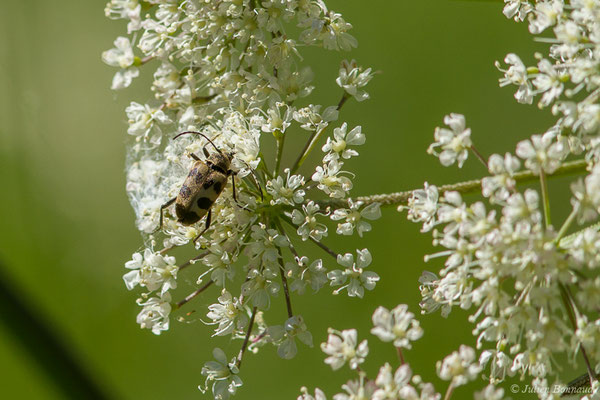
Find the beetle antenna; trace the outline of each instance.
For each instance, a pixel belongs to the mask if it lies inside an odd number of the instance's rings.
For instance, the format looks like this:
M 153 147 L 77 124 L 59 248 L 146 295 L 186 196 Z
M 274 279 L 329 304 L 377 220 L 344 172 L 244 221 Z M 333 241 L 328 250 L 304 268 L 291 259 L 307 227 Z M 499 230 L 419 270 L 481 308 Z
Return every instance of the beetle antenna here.
M 180 133 L 173 138 L 173 140 L 174 140 L 183 135 L 188 134 L 195 134 L 199 135 L 203 137 L 211 144 L 212 144 L 215 149 L 222 155 L 224 155 L 223 154 L 219 148 L 213 143 L 211 139 L 210 139 L 204 134 L 200 132 L 194 131 L 186 131 L 181 133 Z

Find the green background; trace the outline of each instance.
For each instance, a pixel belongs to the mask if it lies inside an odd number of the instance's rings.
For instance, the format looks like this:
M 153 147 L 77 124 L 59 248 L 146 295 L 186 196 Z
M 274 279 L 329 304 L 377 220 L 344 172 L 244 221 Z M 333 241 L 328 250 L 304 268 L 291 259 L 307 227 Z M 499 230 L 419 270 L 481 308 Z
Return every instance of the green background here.
M 125 29 L 125 23 L 104 18 L 104 1 L 5 1 L 0 24 L 0 162 L 0 255 L 13 288 L 54 330 L 111 397 L 118 399 L 202 398 L 195 386 L 203 382 L 200 370 L 214 346 L 221 346 L 230 354 L 236 353 L 241 343 L 209 339 L 211 329 L 200 323 L 184 324 L 173 321 L 171 330 L 159 337 L 139 329 L 134 319 L 138 311 L 135 294 L 127 291 L 122 281 L 123 265 L 142 244 L 125 192 L 124 162 L 126 121 L 124 109 L 130 101 L 149 101 L 148 78 L 135 80 L 132 88 L 115 93 L 109 89 L 114 70 L 101 62 L 100 56 Z M 463 169 L 444 168 L 425 151 L 444 115 L 453 112 L 465 113 L 475 144 L 484 155 L 513 151 L 517 140 L 543 131 L 551 119 L 549 113 L 515 103 L 513 88 L 498 89 L 499 72 L 492 64 L 510 52 L 521 54 L 526 62 L 533 62 L 533 51 L 544 48 L 533 42 L 525 24 L 516 24 L 502 15 L 500 2 L 433 0 L 395 0 L 349 1 L 337 0 L 326 3 L 352 23 L 360 46 L 349 55 L 308 48 L 305 59 L 315 69 L 315 103 L 334 104 L 341 93 L 334 83 L 340 58 L 354 58 L 380 72 L 367 87 L 372 99 L 362 103 L 349 101 L 339 117 L 351 126 L 361 125 L 368 139 L 350 168 L 356 175 L 354 195 L 388 192 L 422 187 L 423 181 L 440 184 L 482 176 L 483 167 L 471 159 Z M 329 290 L 293 298 L 295 311 L 303 315 L 313 334 L 315 346 L 311 351 L 301 344 L 299 355 L 291 361 L 279 360 L 274 348 L 266 347 L 258 356 L 247 355 L 241 374 L 244 384 L 237 399 L 294 399 L 302 385 L 322 387 L 330 397 L 351 374 L 331 371 L 317 345 L 325 340 L 327 327 L 359 329 L 360 338 L 369 338 L 372 354 L 364 367 L 373 376 L 385 359 L 397 365 L 392 348 L 369 334 L 372 313 L 378 304 L 390 308 L 404 302 L 418 315 L 418 279 L 423 269 L 439 271 L 439 260 L 426 265 L 422 255 L 434 252 L 430 235 L 419 234 L 419 227 L 390 207 L 364 239 L 330 236 L 327 244 L 341 252 L 368 246 L 374 258 L 372 267 L 382 277 L 379 285 L 362 300 L 329 294 Z M 4 326 L 0 326 L 0 378 L 2 398 L 61 399 L 61 392 Z M 473 339 L 465 313 L 453 312 L 447 320 L 436 314 L 419 317 L 426 334 L 405 356 L 414 370 L 443 391 L 446 385 L 435 378 L 435 361 Z M 202 317 L 217 294 L 213 289 L 188 306 Z M 273 308 L 270 320 L 286 317 L 282 303 Z M 457 390 L 455 398 L 466 398 L 465 388 Z M 328 257 L 311 248 L 310 255 Z M 298 134 L 295 144 L 306 140 Z

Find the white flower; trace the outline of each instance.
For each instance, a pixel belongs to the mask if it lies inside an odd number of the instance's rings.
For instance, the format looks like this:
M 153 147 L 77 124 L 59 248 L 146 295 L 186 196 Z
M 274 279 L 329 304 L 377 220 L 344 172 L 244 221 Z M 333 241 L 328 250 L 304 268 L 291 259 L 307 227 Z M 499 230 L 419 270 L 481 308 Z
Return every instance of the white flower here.
M 412 372 L 408 364 L 402 364 L 392 375 L 392 368 L 387 362 L 381 367 L 375 382 L 378 388 L 373 395 L 372 400 L 405 399 L 417 399 L 419 398 L 415 389 L 409 384 L 412 376 Z
M 326 343 L 321 343 L 321 350 L 330 357 L 325 358 L 325 363 L 330 365 L 333 370 L 340 369 L 347 361 L 351 369 L 355 369 L 363 362 L 369 351 L 367 340 L 363 340 L 359 345 L 357 339 L 357 332 L 355 329 L 345 330 L 340 332 L 335 330 L 329 329 L 329 335 Z
M 335 128 L 333 134 L 334 138 L 328 137 L 326 143 L 322 148 L 322 152 L 329 152 L 322 161 L 327 162 L 333 159 L 338 159 L 340 156 L 345 159 L 348 159 L 354 156 L 358 156 L 358 152 L 353 149 L 348 148 L 348 146 L 353 146 L 365 144 L 365 136 L 361 132 L 361 127 L 357 126 L 347 133 L 347 124 L 343 123 L 341 127 Z
M 293 205 L 300 204 L 304 201 L 304 197 L 306 193 L 302 188 L 305 184 L 303 175 L 290 175 L 290 170 L 288 169 L 283 170 L 287 175 L 285 182 L 283 177 L 279 176 L 267 182 L 265 191 L 274 197 L 270 202 L 272 205 L 281 204 Z
M 381 306 L 376 309 L 372 317 L 374 328 L 370 330 L 372 334 L 376 336 L 381 340 L 385 342 L 393 341 L 394 346 L 398 348 L 405 348 L 409 349 L 412 347 L 410 342 L 417 340 L 422 337 L 423 332 L 418 320 L 414 319 L 414 314 L 408 311 L 408 306 L 402 303 L 390 311 Z
M 102 59 L 105 63 L 112 66 L 121 68 L 121 70 L 116 73 L 113 79 L 111 89 L 115 90 L 125 88 L 129 86 L 135 77 L 139 76 L 139 72 L 138 68 L 134 66 L 135 57 L 134 56 L 130 40 L 125 37 L 119 37 L 114 41 L 115 48 L 103 52 Z
M 169 329 L 169 315 L 171 311 L 171 297 L 169 292 L 160 293 L 160 297 L 152 297 L 145 302 L 142 302 L 142 299 L 138 299 L 138 304 L 143 307 L 139 314 L 137 316 L 137 322 L 142 329 L 151 329 L 155 335 L 160 335 L 161 332 Z
M 355 263 L 353 254 L 347 253 L 343 255 L 338 254 L 337 259 L 338 264 L 346 268 L 343 270 L 336 270 L 330 271 L 327 275 L 331 286 L 342 286 L 334 291 L 335 294 L 339 293 L 341 290 L 346 289 L 349 297 L 358 297 L 362 298 L 364 294 L 364 290 L 371 290 L 375 288 L 376 283 L 380 278 L 375 272 L 363 270 L 370 265 L 372 258 L 370 252 L 366 248 L 362 250 L 357 250 L 357 258 Z M 349 280 L 349 283 L 345 283 Z
M 514 173 L 518 171 L 520 167 L 519 159 L 510 153 L 506 153 L 504 158 L 497 154 L 492 154 L 488 160 L 488 169 L 492 176 L 482 178 L 482 193 L 484 197 L 490 197 L 492 201 L 498 202 L 506 200 L 509 195 L 515 190 L 516 182 L 513 177 Z
M 328 195 L 333 198 L 344 198 L 348 192 L 352 189 L 353 185 L 351 179 L 345 176 L 347 173 L 341 170 L 343 163 L 337 160 L 332 160 L 320 166 L 317 166 L 315 173 L 311 176 L 312 180 L 318 183 L 317 187 Z
M 293 119 L 302 125 L 299 126 L 305 130 L 314 131 L 320 131 L 327 127 L 329 123 L 338 119 L 339 113 L 336 106 L 327 107 L 321 115 L 320 112 L 321 105 L 310 105 L 308 106 L 297 110 L 293 112 Z
M 376 386 L 370 381 L 365 382 L 365 378 L 360 378 L 357 380 L 351 380 L 346 383 L 342 386 L 346 393 L 339 393 L 333 396 L 333 400 L 357 400 L 372 399 L 373 397 Z
M 292 118 L 294 112 L 294 108 L 289 106 L 284 103 L 277 103 L 275 107 L 270 108 L 267 111 L 267 117 L 266 121 L 262 124 L 261 128 L 264 132 L 268 132 L 272 133 L 277 132 L 282 135 L 291 124 Z M 281 109 L 285 107 L 285 111 L 282 117 Z
M 531 104 L 533 100 L 533 91 L 530 83 L 528 77 L 527 69 L 521 60 L 516 54 L 510 53 L 504 59 L 505 62 L 511 66 L 506 70 L 501 68 L 500 63 L 496 62 L 496 67 L 505 74 L 505 77 L 499 80 L 500 88 L 511 84 L 519 86 L 519 88 L 514 97 L 520 103 Z
M 289 262 L 285 264 L 286 275 L 293 280 L 290 285 L 290 290 L 299 294 L 303 294 L 309 285 L 315 293 L 320 290 L 323 285 L 328 282 L 327 275 L 327 271 L 321 259 L 316 259 L 311 264 L 307 257 L 303 256 L 296 259 L 295 262 Z
M 555 24 L 558 18 L 562 13 L 564 4 L 562 0 L 550 0 L 548 1 L 540 1 L 536 3 L 535 9 L 532 13 L 534 17 L 530 19 L 529 30 L 532 34 L 538 34 L 542 32 L 547 28 Z
M 598 211 L 600 208 L 600 165 L 596 165 L 588 176 L 583 180 L 580 179 L 571 184 L 571 188 L 574 197 L 571 199 L 571 203 L 574 208 L 577 207 L 578 221 L 580 223 L 595 221 L 598 215 Z
M 397 211 L 408 210 L 407 218 L 413 222 L 423 222 L 423 226 L 420 232 L 426 232 L 432 229 L 436 222 L 436 217 L 439 206 L 438 202 L 439 198 L 438 188 L 434 185 L 429 185 L 426 181 L 424 184 L 424 189 L 419 189 L 412 191 L 411 195 L 408 200 L 408 206 L 399 206 Z
M 474 350 L 470 347 L 461 344 L 459 351 L 456 351 L 446 357 L 442 362 L 438 361 L 436 365 L 438 376 L 444 380 L 451 380 L 454 386 L 458 386 L 463 385 L 475 379 L 478 375 L 482 368 L 476 360 L 476 355 Z
M 277 345 L 278 349 L 277 351 L 279 356 L 284 359 L 289 359 L 294 358 L 297 353 L 296 338 L 309 347 L 313 347 L 313 342 L 312 335 L 308 330 L 303 318 L 298 314 L 287 319 L 284 326 L 270 326 L 268 329 L 268 333 L 272 341 Z
M 508 18 L 513 18 L 517 21 L 523 21 L 528 13 L 532 11 L 532 7 L 528 0 L 504 0 L 505 6 L 503 10 L 503 14 Z
M 306 387 L 302 387 L 301 389 L 302 395 L 298 396 L 297 400 L 327 400 L 325 395 L 323 391 L 319 388 L 315 388 L 315 395 L 313 396 L 308 393 L 308 389 Z
M 355 60 L 350 61 L 343 60 L 340 68 L 338 78 L 336 78 L 336 83 L 346 91 L 350 95 L 354 97 L 359 102 L 369 98 L 368 93 L 363 90 L 358 89 L 367 85 L 374 75 L 369 68 L 363 71 L 362 67 L 359 68 Z
M 497 387 L 492 384 L 490 384 L 482 390 L 478 392 L 475 392 L 474 399 L 477 400 L 504 400 L 504 392 L 503 388 Z
M 129 121 L 129 127 L 127 131 L 129 134 L 135 136 L 137 141 L 141 140 L 148 141 L 152 144 L 157 145 L 160 143 L 162 134 L 158 125 L 164 125 L 172 122 L 162 110 L 152 108 L 147 105 L 142 105 L 135 102 L 131 102 L 130 106 L 127 107 L 126 112 Z
M 125 267 L 132 270 L 123 276 L 125 284 L 128 290 L 132 290 L 136 286 L 146 287 L 150 292 L 161 289 L 161 294 L 178 286 L 176 281 L 178 268 L 175 264 L 176 260 L 175 257 L 163 255 L 159 252 L 154 252 L 150 249 L 146 249 L 143 256 L 139 253 L 133 253 L 132 260 L 125 263 Z
M 567 154 L 568 149 L 564 142 L 560 140 L 555 140 L 555 137 L 549 132 L 543 135 L 534 135 L 528 140 L 524 140 L 518 143 L 516 149 L 516 155 L 525 160 L 525 166 L 538 175 L 542 169 L 547 174 L 553 173 L 560 165 Z
M 218 325 L 213 336 L 222 336 L 233 332 L 235 329 L 240 330 L 244 328 L 247 324 L 249 319 L 239 299 L 233 297 L 226 289 L 222 289 L 221 295 L 218 299 L 219 303 L 208 306 L 209 311 L 207 317 L 212 320 L 211 324 Z
M 214 361 L 206 362 L 203 367 L 201 373 L 207 377 L 204 386 L 198 386 L 203 393 L 208 387 L 209 382 L 212 382 L 212 394 L 215 400 L 227 400 L 230 396 L 235 394 L 238 387 L 242 386 L 243 382 L 238 376 L 239 370 L 236 365 L 236 358 L 234 357 L 229 363 L 225 354 L 220 348 L 214 348 L 213 353 Z
M 547 106 L 560 97 L 563 91 L 564 85 L 562 80 L 563 78 L 562 74 L 559 74 L 555 66 L 551 62 L 546 59 L 542 59 L 538 64 L 539 73 L 537 75 L 533 80 L 533 84 L 537 89 L 537 93 L 543 93 L 540 103 L 541 108 Z
M 296 209 L 292 210 L 292 221 L 294 224 L 299 226 L 297 230 L 298 234 L 305 242 L 309 237 L 319 242 L 324 236 L 327 236 L 327 227 L 323 224 L 318 222 L 317 217 L 320 216 L 325 216 L 325 214 L 319 212 L 319 206 L 311 200 L 308 204 L 302 205 L 303 213 Z
M 435 142 L 430 145 L 427 152 L 438 157 L 443 166 L 450 166 L 456 162 L 460 169 L 468 156 L 468 152 L 472 145 L 470 137 L 471 132 L 470 129 L 465 127 L 465 119 L 463 115 L 457 114 L 451 114 L 444 117 L 444 123 L 451 129 L 441 128 L 437 127 L 434 133 Z M 439 153 L 435 152 L 438 146 L 443 150 Z
M 337 209 L 332 213 L 330 218 L 333 220 L 345 220 L 345 222 L 338 224 L 336 232 L 337 234 L 346 235 L 353 235 L 355 227 L 359 237 L 362 237 L 363 232 L 369 232 L 371 229 L 371 225 L 366 220 L 375 220 L 381 217 L 380 204 L 378 203 L 373 203 L 366 206 L 359 210 L 362 205 L 362 201 L 355 202 L 350 199 L 348 201 L 349 209 Z

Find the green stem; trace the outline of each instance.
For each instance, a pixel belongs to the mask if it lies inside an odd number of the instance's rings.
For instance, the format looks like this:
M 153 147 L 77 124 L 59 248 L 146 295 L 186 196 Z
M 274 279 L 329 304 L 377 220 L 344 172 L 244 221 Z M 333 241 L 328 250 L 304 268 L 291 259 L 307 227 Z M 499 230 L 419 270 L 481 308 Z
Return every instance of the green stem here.
M 285 135 L 281 133 L 281 132 L 277 130 L 276 138 L 277 142 L 277 151 L 275 165 L 275 170 L 274 168 L 273 176 L 277 176 L 279 171 L 281 162 L 285 139 Z
M 575 205 L 572 210 L 571 212 L 561 227 L 554 242 L 557 244 L 559 244 L 561 240 L 564 236 L 566 232 L 569 228 L 577 215 L 579 210 L 579 206 Z
M 577 330 L 577 324 L 576 319 L 578 312 L 573 302 L 572 295 L 569 289 L 561 283 L 559 283 L 559 287 L 561 294 L 561 298 L 565 307 L 567 314 L 572 325 L 574 330 Z M 589 381 L 591 386 L 595 378 L 595 374 L 592 368 L 585 348 L 582 343 L 579 343 L 580 350 L 585 362 L 588 374 Z
M 361 201 L 366 205 L 374 203 L 379 203 L 383 206 L 405 205 L 415 190 L 406 191 L 384 194 L 379 194 L 367 196 L 360 196 L 353 199 L 353 201 Z M 438 190 L 440 197 L 447 191 L 455 191 L 464 194 L 480 192 L 482 179 L 474 180 L 439 186 Z M 569 174 L 586 172 L 587 162 L 582 159 L 565 163 L 553 173 L 546 177 L 555 177 Z M 538 180 L 538 175 L 528 170 L 515 173 L 512 177 L 517 183 L 526 183 Z M 347 206 L 347 200 L 335 199 L 328 199 L 317 203 L 323 208 L 330 206 L 336 208 Z
M 545 219 L 545 224 L 547 228 L 551 227 L 552 225 L 551 221 L 550 204 L 548 190 L 546 177 L 545 172 L 541 168 L 539 176 L 542 195 L 543 206 Z
M 573 233 L 567 236 L 560 240 L 560 247 L 565 248 L 570 246 L 576 238 L 585 233 L 585 231 L 590 230 L 594 230 L 596 231 L 600 230 L 600 222 L 598 222 L 579 231 Z

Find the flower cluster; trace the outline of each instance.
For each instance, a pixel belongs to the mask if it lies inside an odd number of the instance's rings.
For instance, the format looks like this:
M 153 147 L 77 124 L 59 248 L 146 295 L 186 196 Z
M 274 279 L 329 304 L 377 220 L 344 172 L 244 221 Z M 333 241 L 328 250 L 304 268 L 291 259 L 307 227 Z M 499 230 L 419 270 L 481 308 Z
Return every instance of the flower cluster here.
M 310 103 L 312 72 L 299 52 L 308 46 L 346 52 L 357 45 L 349 23 L 319 0 L 205 1 L 111 0 L 106 7 L 106 17 L 127 21 L 127 35 L 116 38 L 115 47 L 103 53 L 103 61 L 117 69 L 111 87 L 116 90 L 130 86 L 146 70 L 153 69 L 151 89 L 155 99 L 145 104 L 132 101 L 126 110 L 130 140 L 127 165 L 127 190 L 146 248 L 125 265 L 130 271 L 124 277 L 127 289 L 142 288 L 138 323 L 158 335 L 169 328 L 170 315 L 203 291 L 215 289 L 215 301 L 207 310 L 208 323 L 215 326 L 214 336 L 229 335 L 244 342 L 238 358 L 228 363 L 222 350 L 215 350 L 215 362 L 207 363 L 203 371 L 215 397 L 225 399 L 243 383 L 236 375 L 248 342 L 254 350 L 267 343 L 275 344 L 281 357 L 290 359 L 297 353 L 296 339 L 311 347 L 312 337 L 302 317 L 292 310 L 291 293 L 317 292 L 327 284 L 358 298 L 374 288 L 379 278 L 375 272 L 363 270 L 372 262 L 369 249 L 356 250 L 357 256 L 335 252 L 324 244 L 333 220 L 338 222 L 336 234 L 362 236 L 372 228 L 368 221 L 380 217 L 379 205 L 352 201 L 349 197 L 354 175 L 344 168 L 347 159 L 359 156 L 358 148 L 366 142 L 362 128 L 339 121 L 342 106 L 349 100 L 363 101 L 369 97 L 364 89 L 374 75 L 370 68 L 363 69 L 354 61 L 342 60 L 334 90 L 339 90 L 340 102 L 327 106 Z M 267 325 L 263 314 L 268 311 L 273 297 L 284 295 L 289 318 L 278 325 Z M 171 303 L 182 269 L 197 281 L 198 290 Z M 300 136 L 307 144 L 289 160 L 283 157 L 287 136 Z M 297 250 L 302 242 L 311 242 L 327 252 L 329 259 L 310 258 Z M 173 253 L 186 244 L 199 250 L 193 259 L 177 264 Z M 308 156 L 320 148 L 323 152 L 317 165 L 305 165 Z M 322 197 L 335 199 L 337 206 L 323 205 Z M 243 283 L 236 291 L 232 281 L 241 275 Z
M 339 331 L 330 328 L 327 342 L 321 344 L 321 349 L 329 356 L 324 360 L 335 371 L 348 364 L 349 368 L 357 372 L 358 377 L 341 386 L 344 392 L 333 395 L 334 400 L 368 399 L 375 400 L 397 399 L 416 400 L 440 400 L 442 396 L 431 383 L 425 383 L 419 375 L 414 375 L 409 364 L 405 360 L 402 349 L 411 349 L 411 342 L 420 338 L 423 334 L 419 322 L 403 303 L 390 311 L 383 307 L 377 308 L 372 317 L 374 327 L 370 332 L 386 343 L 392 341 L 400 360 L 400 366 L 394 370 L 391 364 L 387 362 L 379 368 L 379 371 L 374 379 L 369 379 L 369 373 L 359 367 L 365 360 L 369 353 L 367 340 L 358 341 L 358 332 L 354 329 Z M 479 376 L 482 366 L 475 356 L 475 350 L 466 346 L 461 346 L 459 351 L 452 353 L 437 363 L 437 374 L 441 379 L 451 381 L 444 398 L 448 399 L 454 388 L 474 380 Z M 490 384 L 482 390 L 479 398 L 490 400 L 502 398 L 504 391 Z M 297 400 L 326 400 L 326 395 L 321 389 L 316 388 L 313 397 L 304 386 Z
M 489 175 L 479 181 L 483 200 L 468 202 L 460 193 L 471 190 L 461 185 L 439 187 L 426 183 L 423 189 L 413 191 L 407 205 L 398 208 L 408 211 L 408 219 L 422 224 L 422 232 L 433 232 L 434 245 L 441 246 L 442 250 L 426 257 L 426 261 L 443 258 L 443 267 L 438 274 L 424 272 L 420 280 L 423 312 L 439 310 L 446 317 L 455 305 L 470 311 L 481 365 L 489 367 L 490 383 L 497 383 L 512 375 L 529 376 L 532 386 L 543 387 L 571 380 L 557 360 L 561 354 L 575 365 L 584 365 L 592 377 L 600 364 L 600 320 L 597 315 L 600 234 L 597 223 L 600 211 L 600 107 L 598 103 L 600 91 L 600 39 L 597 32 L 600 22 L 600 2 L 575 0 L 505 0 L 504 15 L 519 21 L 527 20 L 531 34 L 544 36 L 542 41 L 550 44 L 547 56 L 536 54 L 537 64 L 529 67 L 515 54 L 508 54 L 504 61 L 508 66 L 496 65 L 504 75 L 499 86 L 517 85 L 515 97 L 519 103 L 531 104 L 536 99 L 540 108 L 550 107 L 557 120 L 544 133 L 532 135 L 516 144 L 514 153 L 493 154 L 486 159 L 476 151 L 462 115 L 452 114 L 444 120 L 451 129 L 439 128 L 429 152 L 437 155 L 444 167 L 456 162 L 460 168 L 471 151 L 483 162 Z M 571 179 L 571 213 L 559 223 L 554 222 L 547 182 L 551 176 L 573 171 L 585 173 L 585 177 Z M 469 371 L 460 364 L 476 358 L 476 353 L 461 350 L 438 366 L 440 377 L 446 376 L 457 385 L 479 371 Z M 518 182 L 538 179 L 540 187 L 518 188 Z M 496 398 L 496 391 L 492 388 L 485 397 Z M 539 391 L 540 398 L 553 395 L 545 391 Z M 587 381 L 591 386 L 598 387 L 597 381 Z M 457 376 L 452 370 L 464 371 Z M 599 394 L 596 388 L 590 398 Z M 559 203 L 558 208 L 569 209 Z

